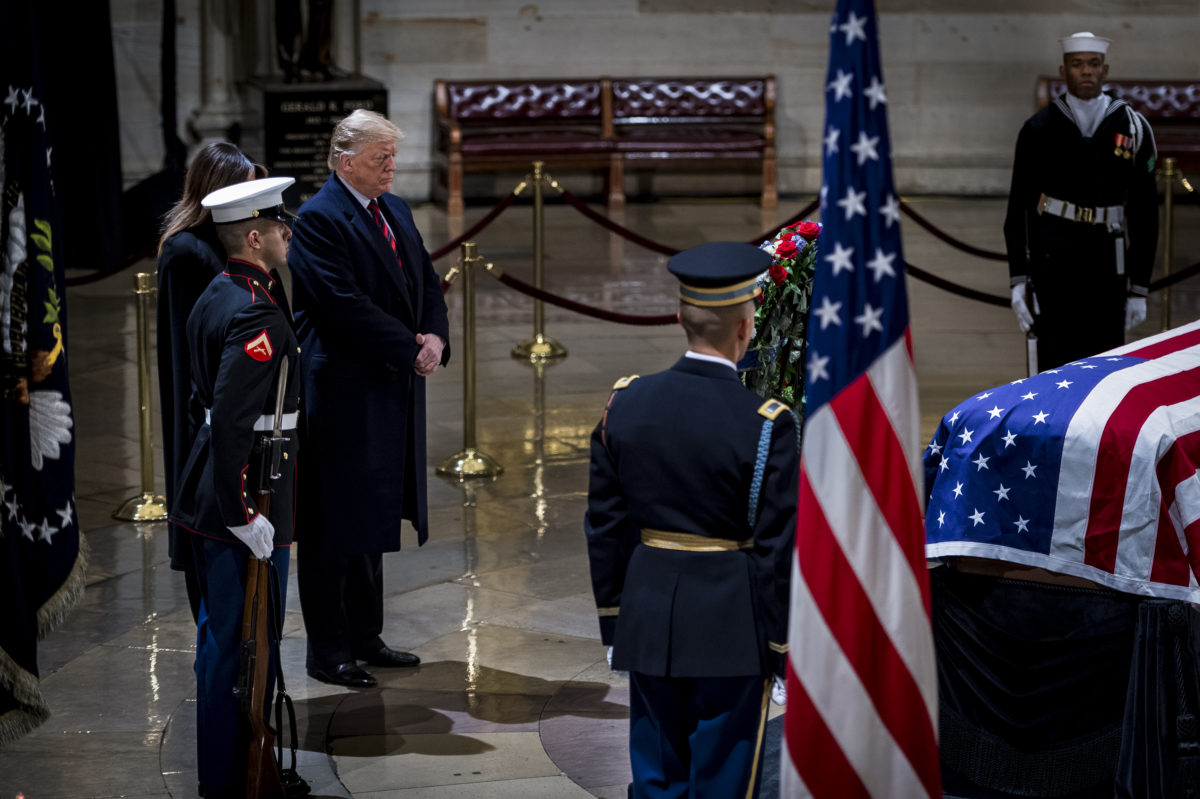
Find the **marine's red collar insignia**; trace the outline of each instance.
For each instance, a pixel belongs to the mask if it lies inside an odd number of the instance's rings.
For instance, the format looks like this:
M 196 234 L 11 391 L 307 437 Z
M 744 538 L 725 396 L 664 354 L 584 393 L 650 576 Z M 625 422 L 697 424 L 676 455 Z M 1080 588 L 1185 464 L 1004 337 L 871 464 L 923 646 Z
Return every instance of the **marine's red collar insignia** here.
M 270 360 L 273 354 L 273 347 L 266 329 L 263 329 L 257 336 L 244 345 L 244 349 L 247 354 L 256 361 L 265 362 Z

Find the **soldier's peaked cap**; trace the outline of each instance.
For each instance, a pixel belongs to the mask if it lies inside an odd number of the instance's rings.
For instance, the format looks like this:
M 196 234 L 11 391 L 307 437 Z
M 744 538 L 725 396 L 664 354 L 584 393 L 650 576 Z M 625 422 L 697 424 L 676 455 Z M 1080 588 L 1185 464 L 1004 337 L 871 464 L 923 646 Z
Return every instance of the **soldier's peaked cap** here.
M 201 205 L 210 210 L 215 223 L 224 224 L 259 218 L 273 219 L 286 223 L 295 218 L 284 206 L 282 191 L 296 182 L 290 177 L 271 177 L 241 182 L 213 191 L 202 199 Z
M 693 305 L 709 307 L 733 305 L 756 298 L 760 292 L 757 277 L 771 266 L 771 255 L 753 245 L 735 242 L 712 242 L 688 249 L 670 258 L 667 265 L 669 270 L 680 282 L 681 301 Z

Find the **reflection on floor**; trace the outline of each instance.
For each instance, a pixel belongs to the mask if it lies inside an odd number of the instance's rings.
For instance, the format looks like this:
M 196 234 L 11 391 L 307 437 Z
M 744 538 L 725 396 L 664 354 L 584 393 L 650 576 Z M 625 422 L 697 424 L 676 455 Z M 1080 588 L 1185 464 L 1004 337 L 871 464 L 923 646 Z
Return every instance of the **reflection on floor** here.
M 506 468 L 495 481 L 456 483 L 432 476 L 433 466 L 462 448 L 462 358 L 429 380 L 430 542 L 419 550 L 409 530 L 403 551 L 385 557 L 386 641 L 422 656 L 419 670 L 376 669 L 379 688 L 354 693 L 312 681 L 304 673 L 305 634 L 292 580 L 282 652 L 289 686 L 300 718 L 300 769 L 321 797 L 625 797 L 627 683 L 607 670 L 597 631 L 581 527 L 586 498 L 588 437 L 616 377 L 666 368 L 682 350 L 682 333 L 676 327 L 631 327 L 596 321 L 546 306 L 546 331 L 569 349 L 568 358 L 538 370 L 509 356 L 512 346 L 531 335 L 532 303 L 484 275 L 478 279 L 477 445 Z M 41 644 L 39 665 L 53 716 L 42 728 L 0 751 L 0 797 L 195 796 L 193 631 L 180 576 L 168 570 L 163 526 L 114 524 L 109 514 L 139 489 L 135 313 L 129 272 L 68 293 L 69 348 L 78 433 L 77 504 L 92 553 L 88 593 L 64 625 Z M 974 391 L 1021 376 L 1025 344 L 1008 309 L 972 302 L 909 280 L 914 343 L 920 378 L 923 434 L 930 435 L 943 411 Z M 662 258 L 615 237 L 560 204 L 546 208 L 546 288 L 571 299 L 631 314 L 674 313 L 676 289 Z M 631 206 L 620 221 L 651 239 L 678 247 L 719 239 L 745 240 L 783 220 L 808 201 L 801 197 L 767 218 L 748 202 L 669 202 Z M 963 255 L 905 222 L 907 260 L 958 283 L 1007 296 L 1006 266 Z M 1001 251 L 1002 200 L 914 200 L 921 213 L 960 240 Z M 530 208 L 518 205 L 477 236 L 481 256 L 519 277 L 531 279 Z M 464 228 L 428 206 L 415 211 L 428 246 L 435 248 Z M 1176 250 L 1184 264 L 1200 253 L 1194 206 L 1178 210 Z M 1194 292 L 1175 289 L 1175 323 L 1197 318 L 1200 300 Z M 456 285 L 449 293 L 455 354 L 461 354 L 462 290 Z M 1145 336 L 1159 329 L 1159 300 L 1151 298 L 1150 320 L 1135 332 Z M 466 226 L 483 215 L 483 207 L 468 209 Z M 435 264 L 444 274 L 452 259 Z

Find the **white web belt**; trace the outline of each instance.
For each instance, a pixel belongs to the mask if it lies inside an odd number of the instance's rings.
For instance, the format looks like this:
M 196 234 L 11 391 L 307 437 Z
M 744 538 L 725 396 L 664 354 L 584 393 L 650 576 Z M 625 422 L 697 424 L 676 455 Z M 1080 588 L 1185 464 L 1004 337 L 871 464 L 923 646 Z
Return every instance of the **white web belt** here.
M 262 415 L 255 421 L 253 430 L 257 432 L 272 432 L 274 425 L 274 415 Z M 292 430 L 297 427 L 298 417 L 298 412 L 290 412 L 282 415 L 281 430 Z M 205 424 L 211 425 L 211 419 L 212 413 L 211 409 L 205 408 Z
M 1078 206 L 1072 203 L 1042 195 L 1038 208 L 1038 214 L 1043 213 L 1082 223 L 1104 225 L 1112 232 L 1120 230 L 1123 220 L 1123 207 L 1119 205 L 1095 208 Z

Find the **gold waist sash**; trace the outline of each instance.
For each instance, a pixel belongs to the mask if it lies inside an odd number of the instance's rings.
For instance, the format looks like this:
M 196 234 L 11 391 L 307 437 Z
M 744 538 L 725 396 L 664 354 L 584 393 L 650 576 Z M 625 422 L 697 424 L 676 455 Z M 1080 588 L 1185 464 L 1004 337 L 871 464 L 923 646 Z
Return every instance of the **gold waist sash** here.
M 745 550 L 753 548 L 753 539 L 737 540 L 714 538 L 693 534 L 663 531 L 644 528 L 641 532 L 641 541 L 645 545 L 657 548 L 694 552 L 716 552 Z

